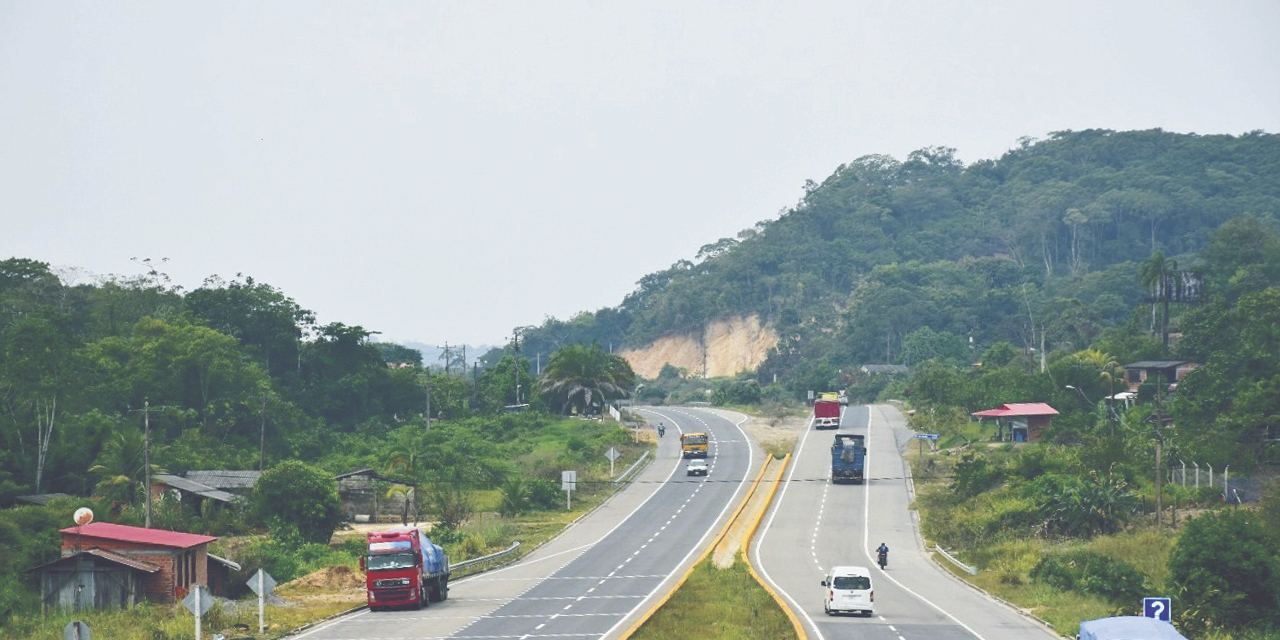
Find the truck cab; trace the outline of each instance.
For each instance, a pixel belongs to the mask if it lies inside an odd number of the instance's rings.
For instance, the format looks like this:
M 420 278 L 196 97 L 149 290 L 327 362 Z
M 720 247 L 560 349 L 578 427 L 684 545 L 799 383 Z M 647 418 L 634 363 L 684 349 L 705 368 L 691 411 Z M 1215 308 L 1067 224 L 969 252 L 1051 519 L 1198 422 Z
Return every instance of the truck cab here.
M 398 527 L 380 532 L 369 532 L 367 553 L 360 561 L 361 569 L 366 572 L 367 601 L 371 610 L 404 606 L 418 608 L 427 606 L 429 602 L 441 601 L 447 598 L 450 570 L 448 558 L 441 547 L 434 544 L 417 527 Z

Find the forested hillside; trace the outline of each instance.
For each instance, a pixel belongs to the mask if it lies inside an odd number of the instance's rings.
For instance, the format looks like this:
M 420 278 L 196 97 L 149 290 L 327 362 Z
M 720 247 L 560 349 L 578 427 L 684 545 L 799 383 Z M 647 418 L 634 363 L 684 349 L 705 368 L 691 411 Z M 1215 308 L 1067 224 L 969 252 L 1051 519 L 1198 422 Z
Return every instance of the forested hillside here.
M 226 281 L 214 278 L 189 293 L 170 285 L 164 274 L 147 263 L 147 272 L 135 277 L 109 276 L 98 282 L 77 284 L 34 259 L 14 258 L 0 261 L 0 504 L 11 504 L 15 495 L 54 492 L 82 495 L 109 492 L 110 483 L 134 488 L 141 468 L 143 409 L 153 430 L 153 459 L 173 474 L 201 468 L 258 469 L 292 457 L 313 461 L 331 453 L 344 436 L 374 428 L 382 432 L 411 418 L 420 425 L 430 379 L 434 386 L 432 413 L 437 418 L 496 412 L 514 400 L 515 381 L 510 359 L 489 369 L 475 381 L 423 371 L 417 351 L 370 341 L 373 331 L 340 323 L 317 325 L 313 314 L 275 288 L 248 278 Z
M 998 159 L 963 165 L 949 148 L 931 148 L 913 152 L 904 161 L 874 154 L 841 166 L 821 183 L 807 183 L 803 199 L 774 219 L 704 246 L 697 256 L 642 278 L 619 306 L 524 330 L 528 351 L 548 352 L 565 343 L 597 341 L 603 345 L 641 347 L 666 334 L 701 330 L 709 320 L 757 313 L 784 338 L 758 374 L 760 379 L 807 380 L 855 363 L 913 364 L 942 354 L 963 361 L 993 344 L 1003 341 L 1026 348 L 1085 348 L 1105 328 L 1126 324 L 1146 294 L 1138 277 L 1139 264 L 1158 253 L 1189 269 L 1215 229 L 1236 216 L 1253 216 L 1268 230 L 1280 223 L 1280 136 L 1256 132 L 1240 136 L 1179 134 L 1158 130 L 1125 132 L 1095 130 L 1056 133 L 1041 141 L 1030 140 Z

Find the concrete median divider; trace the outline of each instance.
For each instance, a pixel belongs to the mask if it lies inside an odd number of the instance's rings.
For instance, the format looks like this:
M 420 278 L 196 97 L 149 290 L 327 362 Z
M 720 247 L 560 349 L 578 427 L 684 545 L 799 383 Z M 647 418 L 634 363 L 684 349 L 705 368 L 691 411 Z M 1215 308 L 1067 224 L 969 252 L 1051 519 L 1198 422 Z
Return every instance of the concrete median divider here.
M 767 463 L 762 466 L 749 491 L 735 511 L 728 519 L 716 538 L 688 568 L 670 590 L 665 594 L 625 631 L 619 638 L 624 640 L 631 638 L 638 629 L 642 626 L 663 606 L 668 602 L 672 595 L 685 583 L 696 567 L 704 561 L 718 546 L 728 533 L 749 503 L 757 490 L 761 480 L 769 467 Z
M 674 593 L 681 588 L 696 568 L 713 554 L 728 553 L 732 559 L 738 549 L 749 549 L 751 539 L 772 502 L 790 458 L 790 453 L 781 462 L 770 458 L 763 464 L 748 493 L 727 521 L 715 539 L 689 567 L 672 587 L 629 628 L 619 637 L 623 640 L 628 639 L 668 602 Z M 772 588 L 762 580 L 751 563 L 746 552 L 748 571 L 779 605 L 792 623 L 800 640 L 806 640 L 807 636 L 798 618 Z M 776 474 L 767 494 L 757 496 L 760 485 L 768 470 L 776 466 Z
M 751 561 L 749 552 L 751 541 L 780 486 L 784 472 L 790 459 L 789 453 L 778 467 L 777 473 L 767 499 L 752 519 L 751 524 L 743 542 L 744 547 L 748 552 L 744 554 L 749 571 L 755 580 L 774 600 L 786 615 L 791 622 L 799 640 L 807 640 L 807 634 L 802 623 L 797 615 L 777 592 L 764 580 L 760 576 Z

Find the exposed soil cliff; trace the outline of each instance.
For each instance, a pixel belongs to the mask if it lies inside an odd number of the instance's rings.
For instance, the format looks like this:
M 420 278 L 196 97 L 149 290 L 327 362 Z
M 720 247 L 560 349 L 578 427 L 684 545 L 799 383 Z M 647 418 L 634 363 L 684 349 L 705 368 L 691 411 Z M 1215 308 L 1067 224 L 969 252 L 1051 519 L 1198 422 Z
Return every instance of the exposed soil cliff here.
M 709 323 L 701 334 L 696 333 L 662 338 L 644 349 L 624 351 L 619 355 L 627 359 L 638 375 L 648 378 L 656 377 L 666 363 L 685 370 L 691 375 L 711 377 L 731 376 L 740 372 L 755 370 L 765 359 L 769 349 L 777 345 L 778 337 L 771 327 L 760 323 L 759 316 L 735 317 Z

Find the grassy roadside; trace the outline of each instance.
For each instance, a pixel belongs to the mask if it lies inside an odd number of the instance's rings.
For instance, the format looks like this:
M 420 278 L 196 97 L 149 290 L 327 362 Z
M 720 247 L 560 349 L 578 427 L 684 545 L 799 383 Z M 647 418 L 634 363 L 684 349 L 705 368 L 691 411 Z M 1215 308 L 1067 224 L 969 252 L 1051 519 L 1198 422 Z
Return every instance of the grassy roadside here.
M 1118 533 L 1081 538 L 1014 537 L 991 531 L 981 531 L 981 522 L 1001 522 L 1002 514 L 1013 513 L 1014 503 L 979 498 L 963 503 L 964 514 L 956 514 L 952 490 L 953 462 L 946 462 L 947 452 L 925 453 L 922 459 L 918 447 L 910 446 L 904 452 L 912 465 L 917 497 L 912 507 L 919 511 L 926 542 L 932 548 L 931 531 L 941 530 L 970 532 L 975 542 L 959 549 L 948 549 L 964 562 L 979 568 L 979 574 L 972 577 L 935 553 L 936 562 L 950 573 L 1048 623 L 1059 636 L 1074 637 L 1081 621 L 1119 615 L 1141 615 L 1141 597 L 1124 598 L 1122 603 L 1076 589 L 1062 589 L 1036 577 L 1036 569 L 1046 558 L 1087 559 L 1091 562 L 1109 559 L 1132 567 L 1140 574 L 1143 596 L 1176 595 L 1179 585 L 1172 582 L 1167 564 L 1177 536 L 1169 528 L 1157 528 L 1152 515 L 1140 516 Z M 1233 630 L 1213 629 L 1187 636 L 1200 640 L 1280 640 L 1280 632 L 1256 629 Z

